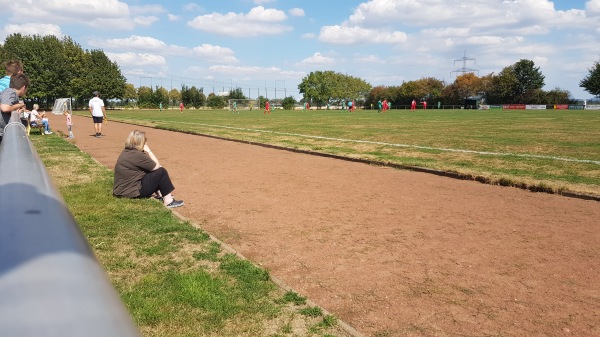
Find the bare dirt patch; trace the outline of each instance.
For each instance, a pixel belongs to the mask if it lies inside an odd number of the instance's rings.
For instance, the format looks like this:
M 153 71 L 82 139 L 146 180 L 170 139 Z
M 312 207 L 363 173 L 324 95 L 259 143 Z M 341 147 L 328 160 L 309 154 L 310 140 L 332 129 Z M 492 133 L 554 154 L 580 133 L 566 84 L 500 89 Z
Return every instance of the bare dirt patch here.
M 170 173 L 176 186 L 176 196 L 185 200 L 186 206 L 177 211 L 251 260 L 269 270 L 271 274 L 367 336 L 600 336 L 600 202 L 577 199 L 381 167 L 111 122 L 105 126 L 103 139 L 94 138 L 91 119 L 74 116 L 75 144 L 111 169 L 129 132 L 137 127 L 147 132 L 150 147 Z M 62 116 L 51 116 L 54 129 L 65 129 Z

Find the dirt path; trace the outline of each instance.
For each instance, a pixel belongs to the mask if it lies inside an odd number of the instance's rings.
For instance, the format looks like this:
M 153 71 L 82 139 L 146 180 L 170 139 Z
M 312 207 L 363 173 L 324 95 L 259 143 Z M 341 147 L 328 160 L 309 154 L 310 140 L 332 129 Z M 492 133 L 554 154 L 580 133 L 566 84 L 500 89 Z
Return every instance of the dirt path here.
M 600 336 L 600 203 L 483 184 L 284 151 L 197 136 L 140 127 L 147 132 L 150 147 L 170 173 L 176 186 L 175 195 L 187 203 L 178 211 L 253 261 L 267 268 L 270 273 L 368 336 Z M 103 139 L 94 138 L 91 119 L 74 116 L 75 144 L 112 170 L 128 134 L 135 126 L 111 122 L 105 127 Z M 63 116 L 51 116 L 54 129 L 65 130 Z

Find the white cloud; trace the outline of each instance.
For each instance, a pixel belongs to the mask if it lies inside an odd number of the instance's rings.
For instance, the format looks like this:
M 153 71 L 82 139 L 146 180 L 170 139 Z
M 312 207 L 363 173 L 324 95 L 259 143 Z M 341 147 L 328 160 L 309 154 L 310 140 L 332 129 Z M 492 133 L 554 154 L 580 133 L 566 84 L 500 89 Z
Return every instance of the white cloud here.
M 189 3 L 184 6 L 183 7 L 183 8 L 185 12 L 190 12 L 192 11 L 201 12 L 205 10 L 199 5 L 195 3 Z
M 300 62 L 301 65 L 329 65 L 335 63 L 335 59 L 334 58 L 325 56 L 318 52 L 312 55 L 312 56 L 305 59 Z
M 156 52 L 167 49 L 166 43 L 155 38 L 142 36 L 133 35 L 129 37 L 122 39 L 110 39 L 105 41 L 95 40 L 90 41 L 90 44 L 95 47 L 117 49 L 133 50 L 150 51 Z
M 10 24 L 5 26 L 0 33 L 1 40 L 4 40 L 7 36 L 15 33 L 19 33 L 25 35 L 38 35 L 42 36 L 49 35 L 53 35 L 59 38 L 63 37 L 63 34 L 60 27 L 56 25 L 52 24 L 39 24 L 29 23 L 21 25 L 16 25 Z
M 166 10 L 163 6 L 159 5 L 147 5 L 143 6 L 131 6 L 130 9 L 132 15 L 140 15 L 155 14 L 155 15 L 164 13 L 167 11 Z
M 407 41 L 407 33 L 396 31 L 384 31 L 373 29 L 362 28 L 357 26 L 349 27 L 336 25 L 334 26 L 325 26 L 321 28 L 319 39 L 320 41 L 336 44 L 347 44 L 370 43 L 403 43 Z
M 586 3 L 586 15 L 591 16 L 589 17 L 599 16 L 600 14 L 600 0 L 591 0 Z
M 169 21 L 179 21 L 181 17 L 173 14 L 168 14 L 167 16 Z
M 300 17 L 304 17 L 305 15 L 305 13 L 303 9 L 299 8 L 292 8 L 294 9 L 290 9 L 288 12 L 291 16 Z
M 301 35 L 301 38 L 306 39 L 313 39 L 317 37 L 317 35 L 313 33 L 306 33 Z
M 105 53 L 108 58 L 116 62 L 120 65 L 131 66 L 147 66 L 166 65 L 167 63 L 166 59 L 162 56 L 153 54 L 143 53 L 144 54 L 136 53 L 129 52 L 127 53 Z
M 287 19 L 286 14 L 282 11 L 274 9 L 265 9 L 262 5 L 251 9 L 247 14 L 241 13 L 237 14 L 232 12 L 225 14 L 215 13 L 199 16 L 188 22 L 188 26 L 199 30 L 222 35 L 238 37 L 254 36 L 273 35 L 281 34 L 292 30 L 292 27 L 281 24 L 279 24 Z
M 354 61 L 360 63 L 364 64 L 365 63 L 382 63 L 384 62 L 379 56 L 375 55 L 365 55 L 363 56 L 358 56 L 354 58 Z
M 154 16 L 136 16 L 138 17 L 134 17 L 133 22 L 138 25 L 143 26 L 149 26 L 158 21 L 159 20 L 158 17 Z
M 236 63 L 240 61 L 234 56 L 234 51 L 228 48 L 208 44 L 204 44 L 193 48 L 193 51 L 196 56 L 198 56 L 207 61 L 215 63 L 226 63 L 224 64 L 232 63 Z
M 8 19 L 12 22 L 38 22 L 60 24 L 66 23 L 73 24 L 80 24 L 93 27 L 116 29 L 131 29 L 135 25 L 131 22 L 129 6 L 125 3 L 117 0 L 71 0 L 67 1 L 59 0 L 29 0 L 21 2 L 7 2 L 4 8 L 5 12 L 13 15 Z

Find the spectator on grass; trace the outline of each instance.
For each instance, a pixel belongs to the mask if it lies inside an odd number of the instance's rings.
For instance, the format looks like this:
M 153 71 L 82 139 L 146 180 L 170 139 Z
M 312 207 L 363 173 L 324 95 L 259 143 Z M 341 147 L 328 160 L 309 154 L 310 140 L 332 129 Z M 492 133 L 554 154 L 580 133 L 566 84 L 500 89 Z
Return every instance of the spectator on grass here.
M 113 195 L 118 197 L 135 198 L 148 198 L 154 195 L 157 199 L 162 199 L 164 205 L 169 208 L 176 208 L 184 205 L 184 202 L 180 200 L 175 200 L 171 193 L 174 189 L 172 182 L 166 169 L 161 166 L 157 158 L 150 149 L 147 143 L 145 132 L 137 130 L 133 130 L 129 135 L 125 144 L 125 148 L 118 158 L 115 167 L 113 191 Z
M 16 61 L 10 60 L 11 61 L 7 61 L 5 66 L 6 76 L 0 78 L 0 92 L 4 90 L 9 87 L 11 77 L 14 75 L 23 73 L 23 66 L 21 62 L 20 61 Z
M 50 130 L 48 117 L 47 119 L 45 112 L 38 112 L 39 108 L 39 104 L 34 104 L 32 109 L 29 115 L 30 123 L 31 127 L 36 127 L 41 124 L 44 128 L 44 133 L 48 135 L 53 133 Z
M 2 139 L 5 126 L 9 123 L 11 115 L 13 111 L 25 111 L 25 104 L 19 98 L 25 95 L 30 82 L 28 77 L 24 74 L 20 73 L 12 76 L 10 80 L 9 88 L 6 89 L 0 92 L 0 143 Z

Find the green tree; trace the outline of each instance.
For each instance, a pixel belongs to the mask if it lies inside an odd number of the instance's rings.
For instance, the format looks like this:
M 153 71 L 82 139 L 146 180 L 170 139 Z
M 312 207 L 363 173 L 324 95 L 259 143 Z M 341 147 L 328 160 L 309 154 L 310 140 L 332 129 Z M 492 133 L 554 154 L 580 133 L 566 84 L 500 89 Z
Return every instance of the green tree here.
M 92 50 L 89 52 L 90 62 L 90 70 L 89 68 L 92 89 L 100 91 L 104 99 L 123 98 L 126 79 L 122 74 L 118 65 L 114 62 L 110 61 L 103 51 L 99 50 Z
M 544 81 L 545 77 L 541 72 L 539 67 L 535 67 L 534 61 L 523 59 L 514 64 L 513 69 L 518 84 L 516 88 L 515 96 L 518 98 L 523 98 L 526 104 L 527 97 L 532 97 L 536 95 L 531 93 L 531 91 L 542 89 L 545 83 Z
M 284 98 L 281 103 L 284 110 L 293 110 L 296 103 L 296 101 L 294 97 L 290 96 Z
M 299 91 L 303 94 L 304 100 L 312 103 L 319 107 L 332 100 L 337 101 L 347 99 L 364 100 L 371 89 L 370 84 L 361 79 L 331 71 L 315 71 L 304 77 L 298 87 Z
M 165 88 L 156 86 L 156 87 L 153 93 L 153 108 L 158 108 L 162 105 L 163 107 L 168 105 L 169 100 L 169 96 L 168 92 Z
M 600 97 L 600 61 L 596 61 L 594 65 L 589 69 L 589 73 L 585 78 L 581 80 L 579 86 L 584 89 L 591 94 L 597 97 Z
M 543 103 L 546 104 L 552 105 L 559 104 L 568 104 L 571 100 L 571 94 L 569 91 L 560 89 L 561 88 L 554 88 L 554 89 L 547 92 L 546 93 L 546 101 Z
M 94 90 L 100 91 L 104 99 L 123 98 L 125 85 L 125 79 L 116 63 L 109 60 L 102 50 L 85 51 L 68 36 L 60 40 L 54 36 L 24 36 L 20 34 L 12 34 L 5 39 L 5 43 L 0 46 L 0 57 L 5 60 L 14 59 L 22 61 L 26 72 L 30 78 L 31 84 L 28 92 L 27 99 L 51 105 L 53 100 L 60 97 L 75 97 L 75 107 L 80 107 L 91 97 Z
M 247 98 L 244 94 L 242 89 L 238 87 L 239 88 L 233 89 L 235 90 L 230 90 L 229 95 L 228 94 L 229 99 L 245 99 Z
M 125 104 L 128 105 L 134 102 L 137 102 L 138 96 L 136 89 L 133 84 L 128 83 L 125 85 L 125 89 L 123 99 Z
M 175 88 L 173 88 L 169 93 L 170 103 L 168 104 L 177 105 L 181 100 L 181 92 Z
M 215 109 L 221 109 L 225 107 L 226 105 L 226 101 L 223 96 L 218 96 L 213 93 L 210 93 L 207 98 L 206 102 L 208 107 Z
M 152 108 L 153 106 L 153 92 L 152 88 L 145 86 L 140 86 L 137 91 L 138 101 L 138 107 L 144 109 Z

